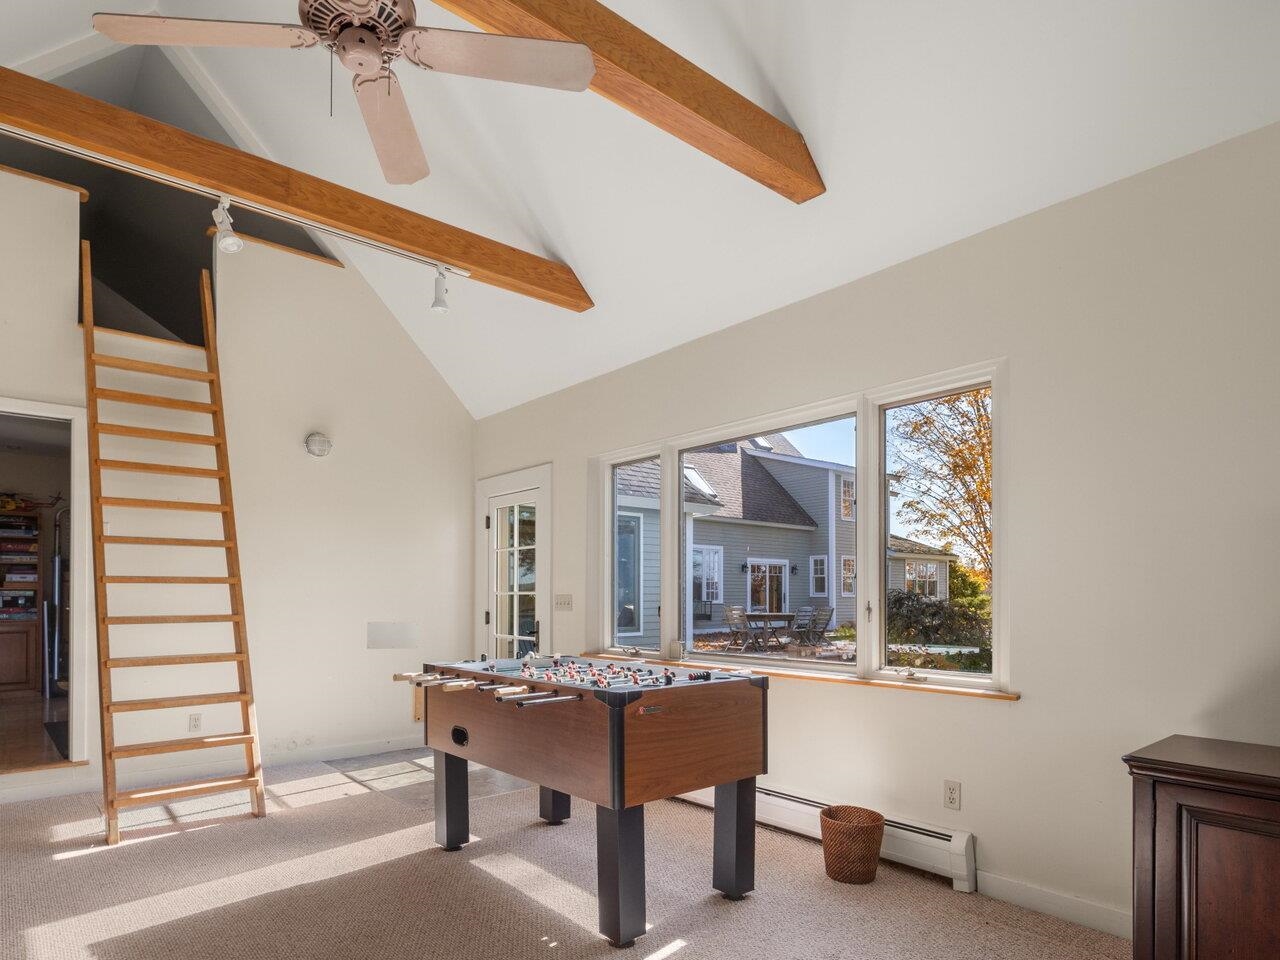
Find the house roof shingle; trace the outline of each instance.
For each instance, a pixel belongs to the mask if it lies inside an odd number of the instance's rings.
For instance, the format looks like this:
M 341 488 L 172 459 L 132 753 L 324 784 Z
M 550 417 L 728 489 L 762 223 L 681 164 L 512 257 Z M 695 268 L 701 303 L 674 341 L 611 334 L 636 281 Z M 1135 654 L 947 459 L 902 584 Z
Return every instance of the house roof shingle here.
M 712 515 L 728 519 L 739 519 L 762 523 L 777 523 L 816 528 L 816 523 L 757 458 L 743 455 L 738 443 L 729 451 L 719 448 L 685 454 L 685 464 L 697 470 L 714 490 L 723 506 Z
M 658 500 L 661 480 L 660 461 L 656 458 L 620 465 L 615 471 L 615 490 L 618 495 Z M 718 507 L 720 500 L 707 496 L 686 480 L 684 484 L 684 502 Z
M 956 554 L 948 550 L 936 547 L 917 541 L 891 534 L 888 538 L 890 551 L 901 553 L 933 555 L 942 558 L 957 558 Z

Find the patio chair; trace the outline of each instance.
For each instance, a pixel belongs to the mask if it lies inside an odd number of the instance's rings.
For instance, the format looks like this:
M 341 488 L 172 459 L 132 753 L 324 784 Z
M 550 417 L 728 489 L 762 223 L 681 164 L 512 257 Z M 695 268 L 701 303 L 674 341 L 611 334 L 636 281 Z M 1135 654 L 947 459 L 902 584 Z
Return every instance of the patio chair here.
M 823 607 L 814 612 L 801 642 L 816 646 L 820 646 L 824 641 L 826 632 L 830 625 L 833 615 L 833 608 Z
M 790 635 L 789 642 L 803 644 L 808 642 L 808 637 L 815 613 L 813 606 L 804 606 L 797 610 L 794 621 L 789 629 Z
M 745 608 L 739 604 L 725 607 L 724 622 L 730 633 L 730 639 L 725 651 L 732 651 L 745 652 L 749 647 L 761 645 L 761 637 L 759 631 L 752 627 L 747 617 Z

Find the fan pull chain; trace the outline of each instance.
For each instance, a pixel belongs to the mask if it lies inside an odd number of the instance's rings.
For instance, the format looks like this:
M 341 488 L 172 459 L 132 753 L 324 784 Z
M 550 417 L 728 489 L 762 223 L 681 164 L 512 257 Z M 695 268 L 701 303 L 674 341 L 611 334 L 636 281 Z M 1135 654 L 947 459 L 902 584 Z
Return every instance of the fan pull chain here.
M 336 56 L 336 50 L 331 46 L 330 71 L 330 118 L 332 119 L 334 115 L 334 63 Z

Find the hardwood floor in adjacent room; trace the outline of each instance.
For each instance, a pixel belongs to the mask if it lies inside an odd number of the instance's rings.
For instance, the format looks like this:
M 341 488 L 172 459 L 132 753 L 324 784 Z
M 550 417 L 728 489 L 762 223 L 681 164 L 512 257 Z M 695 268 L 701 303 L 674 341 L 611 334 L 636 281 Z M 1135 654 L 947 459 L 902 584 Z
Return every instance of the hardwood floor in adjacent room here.
M 39 693 L 32 690 L 0 694 L 0 773 L 62 763 L 65 759 L 51 738 L 45 726 L 46 722 L 64 722 L 68 719 L 69 705 L 67 698 L 55 698 L 46 702 Z

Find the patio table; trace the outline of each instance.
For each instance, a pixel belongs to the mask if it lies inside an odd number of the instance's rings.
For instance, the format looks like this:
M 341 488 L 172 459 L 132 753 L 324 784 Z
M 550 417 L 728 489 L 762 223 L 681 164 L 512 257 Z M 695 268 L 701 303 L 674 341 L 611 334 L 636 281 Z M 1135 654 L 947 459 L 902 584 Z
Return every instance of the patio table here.
M 774 612 L 750 612 L 745 615 L 749 626 L 755 629 L 768 631 L 768 638 L 775 641 L 779 639 L 777 635 L 779 629 L 789 628 L 795 621 L 796 615 L 792 613 Z

